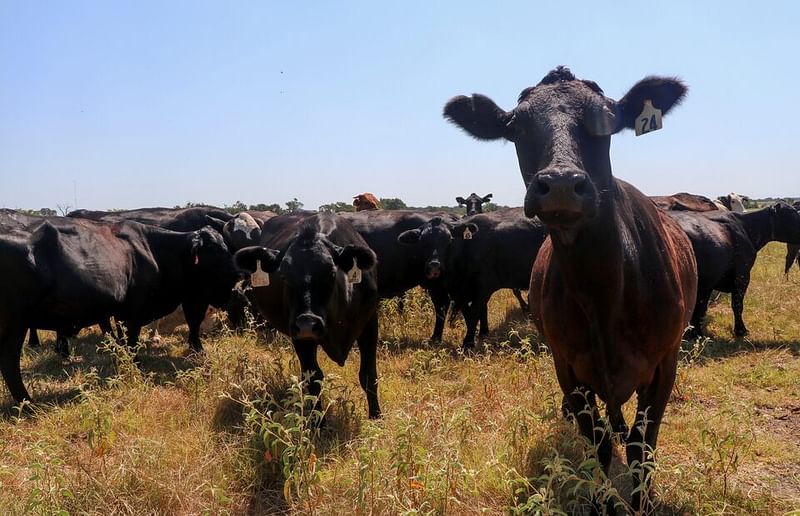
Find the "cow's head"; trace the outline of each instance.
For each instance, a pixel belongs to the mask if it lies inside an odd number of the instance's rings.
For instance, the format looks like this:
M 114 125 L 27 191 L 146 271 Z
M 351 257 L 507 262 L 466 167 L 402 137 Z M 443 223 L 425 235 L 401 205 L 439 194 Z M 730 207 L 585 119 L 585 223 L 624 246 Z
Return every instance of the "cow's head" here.
M 240 276 L 234 265 L 232 256 L 221 234 L 211 227 L 207 226 L 190 234 L 189 242 L 190 277 L 194 288 L 203 292 L 210 304 L 218 308 L 223 308 L 228 301 L 231 290 Z
M 377 210 L 380 208 L 378 199 L 371 193 L 366 192 L 361 194 L 354 196 L 353 204 L 357 211 L 366 211 Z
M 241 212 L 224 224 L 222 233 L 229 248 L 233 251 L 249 246 L 257 245 L 260 241 L 261 233 L 261 228 L 253 217 L 247 213 Z
M 263 247 L 249 247 L 239 250 L 235 255 L 236 264 L 240 269 L 250 273 L 255 272 L 258 259 L 263 271 L 280 277 L 283 288 L 283 302 L 288 315 L 290 338 L 297 340 L 320 340 L 326 336 L 328 325 L 328 316 L 334 313 L 336 304 L 346 302 L 343 294 L 346 290 L 347 274 L 356 264 L 363 272 L 371 269 L 376 263 L 375 253 L 367 247 L 358 245 L 339 246 L 333 243 L 313 224 L 302 227 L 295 239 L 283 253 Z
M 468 223 L 461 229 L 462 233 L 454 233 L 454 228 L 440 217 L 435 217 L 418 228 L 406 231 L 400 234 L 397 239 L 401 244 L 417 247 L 425 258 L 425 277 L 430 280 L 440 278 L 444 275 L 449 247 L 454 238 L 463 238 L 463 232 L 467 230 L 469 239 L 479 228 L 473 223 Z
M 592 81 L 578 80 L 567 68 L 558 67 L 542 79 L 538 85 L 523 90 L 518 99 L 518 105 L 512 111 L 503 111 L 490 98 L 477 94 L 452 98 L 445 106 L 443 116 L 476 138 L 484 140 L 507 139 L 515 144 L 521 173 L 526 186 L 525 213 L 530 217 L 536 215 L 552 229 L 572 229 L 596 216 L 602 200 L 611 189 L 612 180 L 609 150 L 611 135 L 625 128 L 634 128 L 647 99 L 665 115 L 683 99 L 688 88 L 675 78 L 648 77 L 640 81 L 619 101 L 606 97 L 600 87 Z
M 765 209 L 770 210 L 770 217 L 772 228 L 772 237 L 778 241 L 793 244 L 800 244 L 800 212 L 793 206 L 783 202 L 779 202 Z
M 459 206 L 464 205 L 466 208 L 466 215 L 469 216 L 474 215 L 479 213 L 483 213 L 482 205 L 491 201 L 492 194 L 490 193 L 483 197 L 479 196 L 472 192 L 466 199 L 462 197 L 456 197 L 456 200 Z

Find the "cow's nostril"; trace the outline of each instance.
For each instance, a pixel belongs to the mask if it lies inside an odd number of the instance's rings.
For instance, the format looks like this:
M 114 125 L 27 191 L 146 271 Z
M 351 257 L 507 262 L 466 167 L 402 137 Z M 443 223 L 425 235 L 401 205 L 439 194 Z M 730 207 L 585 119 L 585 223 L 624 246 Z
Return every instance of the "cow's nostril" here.
M 587 187 L 587 181 L 582 178 L 577 181 L 577 182 L 574 187 L 574 191 L 578 196 L 582 196 L 586 191 Z
M 537 179 L 536 182 L 536 186 L 537 192 L 541 195 L 545 195 L 550 191 L 550 187 L 548 183 L 545 181 L 541 179 Z

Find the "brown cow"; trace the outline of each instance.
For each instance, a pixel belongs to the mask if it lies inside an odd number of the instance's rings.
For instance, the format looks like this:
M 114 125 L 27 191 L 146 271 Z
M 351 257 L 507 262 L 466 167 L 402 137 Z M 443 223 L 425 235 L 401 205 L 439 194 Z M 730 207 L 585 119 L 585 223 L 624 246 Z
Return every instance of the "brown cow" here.
M 376 210 L 380 209 L 378 200 L 372 193 L 366 192 L 353 197 L 354 198 L 353 203 L 357 211 L 365 211 Z
M 582 434 L 597 446 L 599 460 L 607 473 L 612 454 L 610 435 L 600 417 L 595 398 L 603 400 L 617 427 L 624 426 L 620 407 L 636 392 L 638 396 L 637 417 L 627 439 L 627 461 L 647 490 L 651 485 L 651 462 L 662 417 L 674 383 L 679 345 L 695 302 L 697 283 L 696 264 L 689 240 L 678 225 L 635 187 L 612 176 L 609 152 L 611 134 L 646 122 L 650 130 L 652 118 L 640 118 L 647 100 L 664 114 L 681 101 L 687 89 L 677 78 L 645 77 L 618 102 L 606 97 L 596 83 L 577 79 L 567 68 L 560 67 L 550 72 L 537 86 L 523 90 L 516 108 L 507 113 L 484 95 L 454 97 L 445 107 L 444 116 L 477 138 L 487 140 L 504 138 L 515 143 L 521 173 L 527 187 L 525 210 L 527 217 L 538 216 L 550 232 L 533 265 L 530 288 L 531 313 L 553 354 L 558 381 Z M 632 501 L 634 511 L 651 511 L 651 502 L 637 489 Z
M 691 211 L 696 212 L 719 211 L 720 207 L 711 199 L 701 195 L 680 192 L 669 196 L 650 196 L 650 199 L 661 209 L 673 211 Z

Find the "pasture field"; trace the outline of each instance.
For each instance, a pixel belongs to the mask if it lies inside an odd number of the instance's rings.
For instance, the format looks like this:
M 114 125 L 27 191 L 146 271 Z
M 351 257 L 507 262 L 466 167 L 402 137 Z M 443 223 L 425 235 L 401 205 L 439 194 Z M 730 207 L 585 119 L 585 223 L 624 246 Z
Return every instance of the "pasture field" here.
M 203 358 L 188 357 L 184 334 L 177 333 L 143 350 L 139 369 L 126 353 L 89 330 L 75 343 L 76 359 L 64 364 L 50 348 L 26 352 L 22 369 L 36 405 L 20 411 L 11 407 L 9 393 L 0 390 L 0 514 L 513 514 L 581 512 L 590 493 L 626 499 L 632 487 L 624 465 L 615 458 L 609 481 L 592 470 L 593 459 L 573 428 L 560 414 L 561 399 L 551 359 L 508 290 L 496 294 L 490 305 L 491 336 L 475 355 L 459 353 L 464 325 L 447 326 L 443 345 L 428 345 L 433 315 L 427 298 L 416 291 L 409 295 L 402 316 L 393 300 L 383 303 L 378 362 L 383 419 L 375 422 L 366 419 L 366 401 L 357 381 L 357 349 L 342 369 L 319 353 L 326 380 L 323 396 L 327 425 L 317 432 L 297 388 L 298 363 L 286 338 L 252 328 L 239 336 L 224 331 L 207 336 Z M 732 317 L 727 294 L 710 311 L 710 342 L 685 344 L 675 390 L 665 416 L 657 451 L 656 494 L 660 514 L 782 514 L 800 510 L 800 272 L 782 275 L 785 246 L 772 243 L 760 253 L 746 301 L 745 320 L 752 334 L 745 340 L 732 340 Z M 630 423 L 636 408 L 629 402 L 624 413 Z

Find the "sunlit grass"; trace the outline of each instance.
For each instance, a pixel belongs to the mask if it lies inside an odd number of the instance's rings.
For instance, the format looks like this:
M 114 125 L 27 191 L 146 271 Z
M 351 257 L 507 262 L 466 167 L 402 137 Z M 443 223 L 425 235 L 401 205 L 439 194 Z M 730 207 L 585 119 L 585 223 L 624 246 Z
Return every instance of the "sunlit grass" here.
M 464 514 L 524 512 L 569 513 L 593 490 L 617 491 L 626 498 L 632 487 L 624 466 L 615 458 L 609 485 L 597 478 L 574 492 L 575 480 L 592 475 L 579 467 L 587 452 L 575 431 L 560 415 L 560 396 L 550 359 L 509 291 L 497 293 L 490 304 L 490 339 L 474 356 L 459 353 L 464 324 L 446 325 L 443 345 L 428 344 L 434 318 L 428 298 L 416 291 L 407 296 L 402 314 L 393 300 L 383 304 L 378 362 L 383 419 L 367 421 L 365 397 L 359 386 L 357 354 L 342 369 L 320 354 L 327 381 L 323 394 L 327 423 L 319 433 L 309 423 L 308 408 L 295 385 L 299 371 L 288 339 L 267 332 L 219 333 L 206 339 L 204 359 L 188 359 L 183 335 L 177 334 L 142 352 L 141 372 L 112 350 L 97 351 L 102 338 L 90 332 L 77 341 L 75 361 L 65 364 L 46 346 L 43 351 L 27 351 L 23 363 L 26 382 L 38 403 L 20 415 L 10 408 L 6 390 L 0 390 L 6 409 L 0 420 L 0 513 L 175 513 Z M 659 441 L 656 489 L 660 513 L 779 514 L 800 507 L 800 276 L 795 270 L 786 279 L 781 272 L 785 247 L 773 243 L 762 252 L 754 269 L 744 315 L 751 333 L 747 340 L 732 340 L 732 316 L 727 295 L 710 310 L 709 330 L 714 339 L 682 360 L 675 394 L 667 410 Z M 625 410 L 629 422 L 635 410 L 631 402 Z

